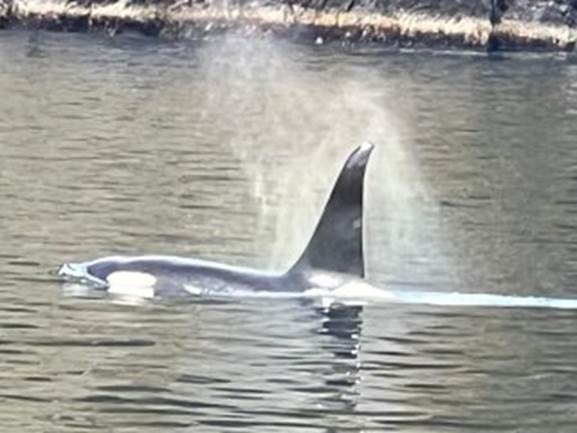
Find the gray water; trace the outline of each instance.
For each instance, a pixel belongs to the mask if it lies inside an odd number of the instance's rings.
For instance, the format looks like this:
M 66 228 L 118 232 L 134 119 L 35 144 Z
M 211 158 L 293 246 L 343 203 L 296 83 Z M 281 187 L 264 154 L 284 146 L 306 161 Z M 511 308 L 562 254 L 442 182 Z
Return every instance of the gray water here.
M 110 39 L 99 36 L 2 31 L 0 35 L 0 421 L 2 432 L 373 432 L 574 432 L 577 427 L 577 310 L 506 308 L 486 302 L 477 306 L 370 303 L 363 306 L 322 309 L 304 301 L 285 299 L 201 299 L 185 303 L 168 300 L 132 302 L 95 293 L 71 293 L 53 276 L 58 264 L 113 254 L 177 254 L 266 269 L 288 268 L 306 242 L 343 160 L 354 146 L 368 139 L 377 145 L 367 174 L 366 259 L 370 283 L 399 292 L 486 293 L 524 299 L 529 296 L 577 298 L 577 67 L 572 58 L 512 56 L 496 58 L 464 53 L 388 52 L 325 46 L 303 46 L 261 37 L 250 39 L 227 37 L 184 43 L 159 42 L 128 35 Z

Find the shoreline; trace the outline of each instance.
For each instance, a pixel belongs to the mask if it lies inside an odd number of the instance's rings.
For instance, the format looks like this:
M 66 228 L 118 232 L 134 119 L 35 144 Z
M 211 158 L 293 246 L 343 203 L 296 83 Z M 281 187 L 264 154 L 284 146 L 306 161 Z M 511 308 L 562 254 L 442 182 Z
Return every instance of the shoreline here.
M 12 28 L 19 27 L 70 32 L 104 31 L 112 35 L 128 30 L 136 31 L 152 37 L 181 38 L 231 30 L 254 32 L 272 32 L 283 36 L 304 35 L 314 41 L 368 42 L 400 47 L 423 46 L 434 48 L 459 48 L 492 51 L 508 50 L 525 51 L 574 51 L 577 38 L 577 29 L 570 25 L 556 23 L 511 19 L 504 16 L 494 19 L 492 10 L 490 16 L 467 16 L 462 13 L 452 16 L 411 11 L 378 12 L 369 8 L 352 8 L 345 10 L 336 7 L 319 9 L 290 3 L 276 5 L 252 3 L 230 5 L 156 0 L 138 4 L 123 0 L 110 3 L 91 1 L 76 3 L 65 0 L 0 0 L 0 28 Z

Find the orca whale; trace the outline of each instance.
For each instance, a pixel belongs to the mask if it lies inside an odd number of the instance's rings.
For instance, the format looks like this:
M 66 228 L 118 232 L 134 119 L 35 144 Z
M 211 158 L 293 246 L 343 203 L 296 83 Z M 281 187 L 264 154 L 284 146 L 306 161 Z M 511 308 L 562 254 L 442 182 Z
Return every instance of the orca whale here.
M 362 280 L 365 275 L 363 251 L 363 195 L 366 166 L 373 148 L 372 144 L 366 143 L 356 148 L 348 157 L 338 177 L 308 245 L 296 263 L 287 272 L 271 273 L 201 260 L 169 256 L 122 256 L 106 257 L 79 263 L 67 263 L 61 266 L 58 273 L 64 280 L 106 290 L 112 293 L 136 295 L 148 297 L 214 294 L 242 291 L 302 292 L 314 289 L 333 290 L 355 280 Z

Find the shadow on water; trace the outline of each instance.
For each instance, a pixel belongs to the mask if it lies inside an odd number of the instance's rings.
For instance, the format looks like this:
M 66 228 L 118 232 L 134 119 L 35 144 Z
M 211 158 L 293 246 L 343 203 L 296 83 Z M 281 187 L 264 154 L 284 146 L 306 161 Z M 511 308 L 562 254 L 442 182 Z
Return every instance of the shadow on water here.
M 317 332 L 323 335 L 334 337 L 322 347 L 333 355 L 334 361 L 330 367 L 331 371 L 327 375 L 324 382 L 327 390 L 334 393 L 324 400 L 328 408 L 336 413 L 349 414 L 353 413 L 357 404 L 358 392 L 356 388 L 357 383 L 360 379 L 359 371 L 360 367 L 360 342 L 362 327 L 362 306 L 351 306 L 339 305 L 319 310 L 322 318 L 322 326 Z

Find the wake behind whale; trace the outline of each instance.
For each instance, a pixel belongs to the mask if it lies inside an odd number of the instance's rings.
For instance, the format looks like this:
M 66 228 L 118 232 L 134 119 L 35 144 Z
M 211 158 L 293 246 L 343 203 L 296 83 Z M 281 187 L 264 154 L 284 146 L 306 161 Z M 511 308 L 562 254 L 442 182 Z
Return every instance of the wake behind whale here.
M 282 292 L 242 290 L 231 291 L 225 294 L 212 293 L 214 297 L 224 296 L 231 298 L 300 299 L 312 300 L 319 307 L 329 307 L 335 305 L 362 305 L 383 303 L 390 304 L 410 304 L 449 307 L 480 307 L 503 308 L 550 309 L 577 310 L 577 299 L 534 296 L 525 296 L 505 295 L 486 293 L 474 293 L 408 290 L 379 288 L 362 280 L 351 280 L 351 281 L 335 289 L 314 288 L 299 292 Z
M 364 180 L 367 164 L 373 148 L 372 144 L 363 144 L 354 150 L 347 159 L 337 179 L 314 232 L 306 248 L 295 264 L 287 272 L 271 273 L 195 259 L 167 256 L 106 257 L 86 262 L 63 264 L 57 273 L 64 279 L 116 294 L 144 297 L 203 296 L 297 298 L 311 298 L 320 299 L 322 303 L 393 302 L 451 306 L 476 306 L 577 309 L 577 299 L 508 296 L 492 294 L 391 290 L 374 287 L 364 280 L 365 274 L 363 238 L 363 210 Z

